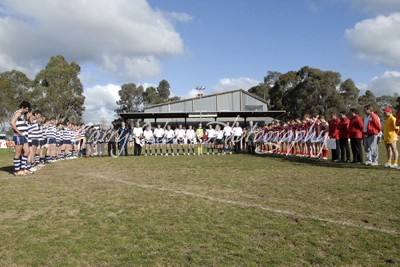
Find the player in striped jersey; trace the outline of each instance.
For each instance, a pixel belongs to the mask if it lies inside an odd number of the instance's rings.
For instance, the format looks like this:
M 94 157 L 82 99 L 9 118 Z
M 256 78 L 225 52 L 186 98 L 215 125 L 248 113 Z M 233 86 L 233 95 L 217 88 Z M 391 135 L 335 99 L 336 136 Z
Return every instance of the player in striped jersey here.
M 30 123 L 28 127 L 28 144 L 30 148 L 30 154 L 28 158 L 27 170 L 30 171 L 36 171 L 37 169 L 38 168 L 34 168 L 31 170 L 31 166 L 33 167 L 39 163 L 39 157 L 38 152 L 40 148 L 40 142 L 41 132 L 40 125 L 42 117 L 42 115 L 41 111 L 37 110 L 32 113 L 32 115 L 30 118 Z
M 80 136 L 79 145 L 79 153 L 81 157 L 85 157 L 86 155 L 86 128 L 84 123 L 82 123 L 79 128 L 79 138 Z
M 45 132 L 44 124 L 46 120 L 46 119 L 43 115 L 39 123 L 39 146 L 37 149 L 35 157 L 36 157 L 36 163 L 38 163 L 37 160 L 37 154 L 39 157 L 39 163 L 42 167 L 45 163 L 45 150 L 44 152 L 45 146 L 45 137 L 46 139 Z
M 71 144 L 72 144 L 71 140 L 72 136 L 71 135 L 72 133 L 70 128 L 71 126 L 71 124 L 67 119 L 64 124 L 63 132 L 63 136 L 64 154 L 64 159 L 70 159 L 71 155 Z
M 26 133 L 28 129 L 28 125 L 26 120 L 29 115 L 27 115 L 31 108 L 30 103 L 26 101 L 22 101 L 19 107 L 19 110 L 16 111 L 11 119 L 10 124 L 14 132 L 13 136 L 13 140 L 15 144 L 14 165 L 14 175 L 18 176 L 22 176 L 26 175 L 22 167 L 25 167 L 26 165 L 27 158 L 29 154 L 29 150 L 27 142 Z
M 57 131 L 56 126 L 56 120 L 55 118 L 51 118 L 46 124 L 47 124 L 47 126 L 45 130 L 46 138 L 47 149 L 46 154 L 46 161 L 49 162 L 54 162 L 56 157 L 56 135 Z
M 58 123 L 57 127 L 56 138 L 56 143 L 58 159 L 60 159 L 60 161 L 63 157 L 63 152 L 64 154 L 63 147 L 63 125 L 62 123 Z
M 79 141 L 80 143 L 79 136 L 79 129 L 78 125 L 72 125 L 72 135 L 73 139 L 72 148 L 72 158 L 75 159 L 77 158 L 77 153 L 79 146 Z
M 31 134 L 33 127 L 33 123 L 37 123 L 36 122 L 34 115 L 35 114 L 32 114 L 27 121 L 28 125 L 28 130 L 26 136 L 28 145 L 29 153 L 27 160 L 26 169 L 28 170 L 28 174 L 32 174 L 29 172 L 33 172 L 36 171 L 36 168 L 34 168 L 34 161 L 35 163 L 34 156 L 34 150 L 32 146 Z M 32 169 L 33 167 L 33 171 Z

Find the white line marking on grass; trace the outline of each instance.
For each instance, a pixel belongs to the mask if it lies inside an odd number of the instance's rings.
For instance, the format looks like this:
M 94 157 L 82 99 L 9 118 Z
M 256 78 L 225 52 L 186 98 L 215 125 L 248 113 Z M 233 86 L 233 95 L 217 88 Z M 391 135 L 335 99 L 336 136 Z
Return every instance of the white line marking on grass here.
M 255 208 L 274 213 L 282 214 L 304 219 L 309 219 L 348 227 L 352 227 L 359 228 L 397 235 L 400 234 L 398 230 L 380 227 L 369 226 L 346 221 L 341 221 L 332 219 L 324 218 L 312 215 L 305 215 L 295 212 L 287 210 L 276 209 L 266 206 L 256 204 L 252 204 L 240 201 L 228 200 L 200 194 L 186 191 L 154 186 L 152 185 L 139 183 L 106 177 L 101 175 L 95 174 L 96 177 L 106 180 L 120 183 L 132 186 L 148 189 L 167 192 L 200 198 L 215 202 L 250 208 Z

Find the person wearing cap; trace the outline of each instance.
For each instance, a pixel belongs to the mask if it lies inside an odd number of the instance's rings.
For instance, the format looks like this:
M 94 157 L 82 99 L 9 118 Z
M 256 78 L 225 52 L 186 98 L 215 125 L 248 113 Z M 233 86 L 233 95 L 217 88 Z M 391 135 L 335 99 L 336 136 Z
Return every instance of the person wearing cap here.
M 364 119 L 363 135 L 364 137 L 364 147 L 366 155 L 366 165 L 377 166 L 378 164 L 379 153 L 378 148 L 378 136 L 381 130 L 381 125 L 379 117 L 374 113 L 371 105 L 364 106 L 364 111 L 367 116 Z
M 386 119 L 384 125 L 384 142 L 387 152 L 387 161 L 384 166 L 387 167 L 398 169 L 398 153 L 396 145 L 397 145 L 397 141 L 398 137 L 397 132 L 398 131 L 400 127 L 396 125 L 396 119 L 392 113 L 392 109 L 388 107 L 384 109 L 383 108 L 383 112 L 386 117 Z M 392 160 L 393 157 L 393 162 Z

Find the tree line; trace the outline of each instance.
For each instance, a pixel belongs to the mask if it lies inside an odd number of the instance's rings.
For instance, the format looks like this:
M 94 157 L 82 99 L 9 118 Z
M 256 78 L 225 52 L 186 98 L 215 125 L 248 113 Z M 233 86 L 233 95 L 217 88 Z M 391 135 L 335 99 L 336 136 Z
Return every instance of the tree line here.
M 119 106 L 115 111 L 116 113 L 135 112 L 139 112 L 143 111 L 144 107 L 159 104 L 173 101 L 180 100 L 180 97 L 175 96 L 170 98 L 170 83 L 166 80 L 162 80 L 156 88 L 152 86 L 148 87 L 145 90 L 142 85 L 138 86 L 134 83 L 123 84 L 118 92 L 120 99 L 115 103 Z
M 360 112 L 366 104 L 371 104 L 377 114 L 381 114 L 381 110 L 385 107 L 390 107 L 398 111 L 400 110 L 400 97 L 397 93 L 392 96 L 387 95 L 376 97 L 372 91 L 367 90 L 364 95 L 360 95 L 360 91 L 355 84 L 352 79 L 342 80 L 340 73 L 332 71 L 323 71 L 319 69 L 306 66 L 297 71 L 290 71 L 286 73 L 282 73 L 274 71 L 269 71 L 265 77 L 263 82 L 258 85 L 251 88 L 248 91 L 262 98 L 268 102 L 270 110 L 285 110 L 288 119 L 300 118 L 304 113 L 328 116 L 333 113 L 337 113 L 341 111 L 347 111 L 351 108 L 355 108 Z
M 85 98 L 83 94 L 83 86 L 78 76 L 81 67 L 75 62 L 68 63 L 63 56 L 52 56 L 47 66 L 37 74 L 33 80 L 29 79 L 25 73 L 15 70 L 7 71 L 0 74 L 0 122 L 2 131 L 6 131 L 8 122 L 13 113 L 24 99 L 28 101 L 32 104 L 32 110 L 40 109 L 48 118 L 53 117 L 61 121 L 67 119 L 79 124 L 82 120 L 82 116 L 85 109 L 84 104 Z

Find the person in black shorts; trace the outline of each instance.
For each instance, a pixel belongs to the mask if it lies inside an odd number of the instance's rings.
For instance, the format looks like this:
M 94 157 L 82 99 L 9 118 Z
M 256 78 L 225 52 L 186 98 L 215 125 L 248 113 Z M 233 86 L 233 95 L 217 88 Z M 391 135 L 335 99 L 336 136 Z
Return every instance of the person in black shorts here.
M 160 149 L 160 155 L 163 155 L 162 149 L 162 145 L 164 136 L 165 133 L 163 127 L 162 129 L 160 124 L 158 124 L 156 129 L 154 129 L 155 144 L 155 154 L 157 157 L 157 149 Z
M 218 150 L 218 155 L 223 155 L 224 141 L 223 136 L 224 138 L 224 133 L 219 125 L 217 125 L 216 128 L 216 134 L 215 132 L 216 140 L 216 146 Z
M 175 135 L 174 131 L 172 130 L 170 125 L 168 125 L 167 128 L 166 132 L 165 130 L 166 147 L 166 152 L 165 156 L 168 156 L 169 149 L 171 149 L 171 152 L 174 157 L 173 144 L 173 142 Z

